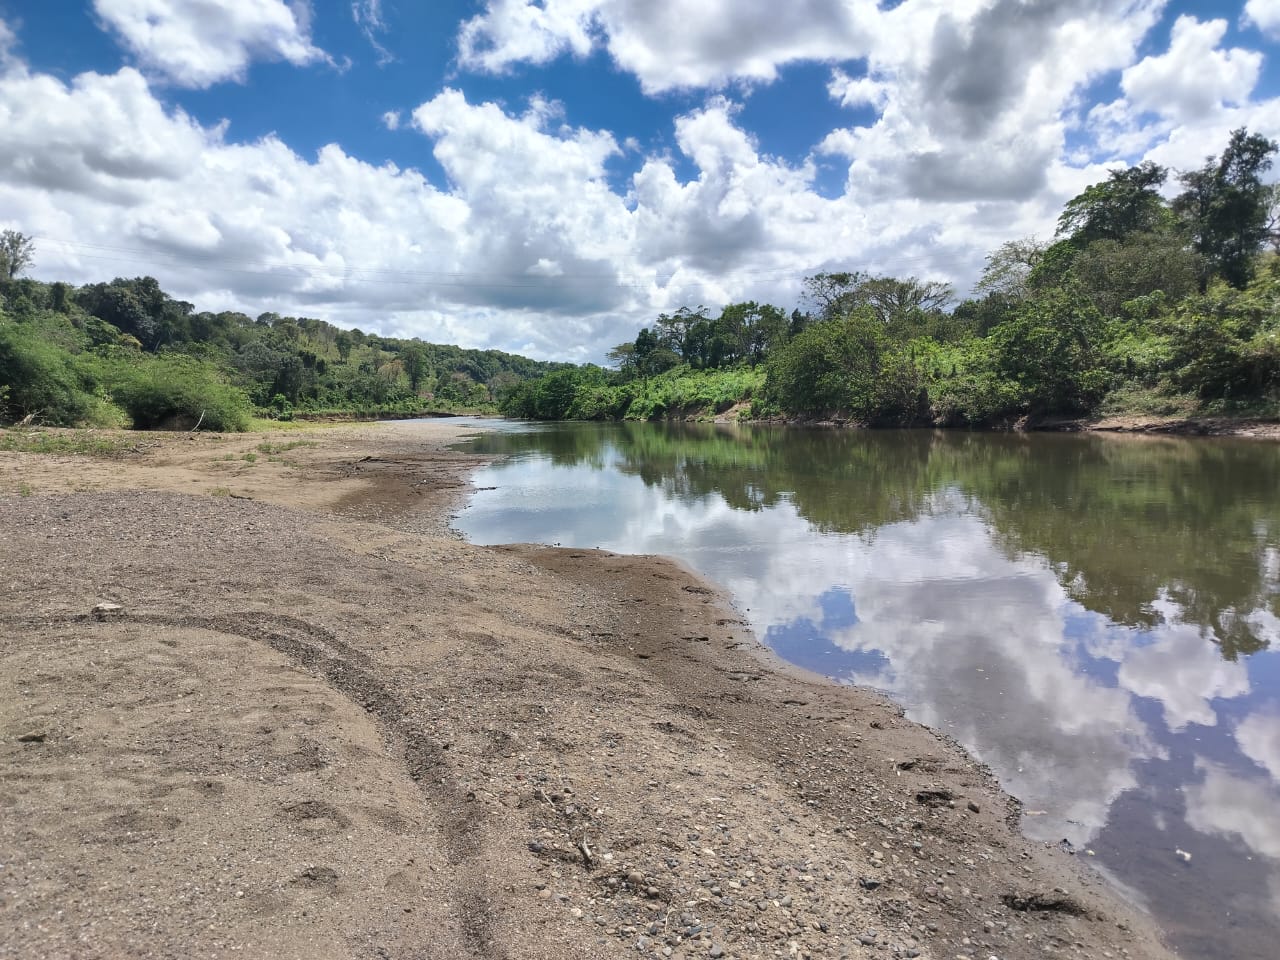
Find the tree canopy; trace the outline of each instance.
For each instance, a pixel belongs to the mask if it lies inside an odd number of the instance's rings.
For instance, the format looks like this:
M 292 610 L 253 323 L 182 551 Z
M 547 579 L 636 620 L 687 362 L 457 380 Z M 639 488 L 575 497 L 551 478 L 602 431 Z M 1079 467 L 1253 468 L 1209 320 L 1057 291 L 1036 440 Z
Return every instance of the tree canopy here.
M 1280 257 L 1261 253 L 1280 223 L 1280 191 L 1262 181 L 1277 145 L 1238 129 L 1223 152 L 1198 170 L 1176 174 L 1186 191 L 1171 203 L 1162 194 L 1171 172 L 1151 161 L 1112 171 L 1065 204 L 1052 243 L 1030 238 L 1009 240 L 990 253 L 973 298 L 956 303 L 952 289 L 939 280 L 888 276 L 858 269 L 818 272 L 801 281 L 801 305 L 790 313 L 766 303 L 728 303 L 717 314 L 700 305 L 661 315 L 632 342 L 620 344 L 609 353 L 615 369 L 605 381 L 589 377 L 566 407 L 574 416 L 642 418 L 722 411 L 731 381 L 743 391 L 736 398 L 756 416 L 834 417 L 872 424 L 999 425 L 1046 417 L 1092 415 L 1104 410 L 1142 412 L 1247 410 L 1280 416 Z M 733 381 L 725 373 L 758 368 L 766 372 L 763 384 L 751 377 Z
M 1191 237 L 1194 248 L 1204 260 L 1208 269 L 1204 275 L 1205 283 L 1214 273 L 1236 288 L 1242 288 L 1252 279 L 1254 256 L 1268 235 L 1273 193 L 1261 178 L 1272 166 L 1272 157 L 1280 147 L 1273 141 L 1242 128 L 1232 132 L 1228 146 L 1220 156 L 1209 156 L 1202 168 L 1181 174 L 1179 180 L 1185 189 L 1174 201 L 1172 210 L 1181 217 Z
M 0 281 L 9 281 L 14 279 L 31 265 L 34 254 L 34 240 L 15 230 L 6 229 L 0 232 Z

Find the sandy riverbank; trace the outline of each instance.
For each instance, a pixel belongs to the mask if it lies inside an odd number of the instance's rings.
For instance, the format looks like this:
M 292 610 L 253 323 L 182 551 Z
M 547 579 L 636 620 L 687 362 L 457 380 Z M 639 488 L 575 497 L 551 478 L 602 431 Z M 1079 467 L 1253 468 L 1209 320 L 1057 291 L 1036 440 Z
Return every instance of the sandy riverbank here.
M 872 693 L 840 688 L 770 664 L 739 619 L 708 586 L 668 560 L 534 547 L 476 548 L 448 536 L 445 525 L 475 459 L 441 449 L 461 428 L 440 422 L 317 429 L 274 437 L 151 436 L 118 461 L 0 452 L 0 957 L 778 957 L 1167 957 L 1149 925 L 1070 855 L 1025 841 L 1014 826 L 1015 806 L 970 758 Z M 310 444 L 265 455 L 261 442 Z M 103 601 L 122 609 L 92 615 Z

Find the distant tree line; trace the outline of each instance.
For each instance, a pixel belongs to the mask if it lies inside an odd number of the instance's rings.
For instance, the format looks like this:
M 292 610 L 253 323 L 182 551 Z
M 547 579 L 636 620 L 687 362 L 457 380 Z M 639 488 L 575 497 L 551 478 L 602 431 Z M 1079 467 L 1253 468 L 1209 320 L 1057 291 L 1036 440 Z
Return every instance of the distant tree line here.
M 1162 193 L 1171 171 L 1151 162 L 1115 171 L 1065 204 L 1052 241 L 1012 240 L 991 253 L 973 297 L 958 302 L 951 287 L 938 281 L 871 275 L 857 271 L 820 273 L 805 279 L 802 307 L 791 312 L 756 302 L 729 304 L 715 316 L 701 306 L 666 314 L 609 353 L 610 371 L 592 366 L 563 370 L 513 390 L 500 404 L 509 415 L 539 418 L 651 418 L 727 409 L 741 402 L 751 415 L 849 419 L 872 425 L 998 425 L 1029 417 L 1130 413 L 1237 412 L 1280 415 L 1280 190 L 1265 181 L 1278 144 L 1242 129 L 1233 132 L 1223 152 L 1175 178 L 1181 189 L 1169 202 Z
M 30 263 L 34 248 L 28 239 L 10 230 L 0 237 L 0 422 L 31 418 L 42 423 L 152 426 L 202 421 L 208 429 L 243 429 L 252 414 L 283 419 L 302 414 L 403 414 L 433 410 L 491 410 L 515 385 L 562 367 L 492 350 L 483 351 L 373 335 L 313 318 L 202 311 L 165 293 L 153 277 L 119 279 L 77 287 L 16 277 Z

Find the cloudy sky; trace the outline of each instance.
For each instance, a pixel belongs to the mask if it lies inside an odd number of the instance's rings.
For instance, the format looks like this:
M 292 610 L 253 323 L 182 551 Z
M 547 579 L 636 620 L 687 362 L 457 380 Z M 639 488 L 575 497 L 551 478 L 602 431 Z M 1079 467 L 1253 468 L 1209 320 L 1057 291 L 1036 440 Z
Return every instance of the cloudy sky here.
M 1182 170 L 1199 165 L 1238 126 L 1280 137 L 1280 0 L 502 0 L 0 0 L 0 224 L 37 238 L 36 277 L 84 282 L 146 274 L 199 307 L 314 316 L 384 334 L 510 350 L 541 358 L 595 361 L 662 311 L 752 298 L 793 307 L 803 276 L 822 270 L 853 269 L 949 280 L 966 294 L 989 250 L 1008 238 L 1050 234 L 1061 204 L 1113 166 L 1149 158 Z

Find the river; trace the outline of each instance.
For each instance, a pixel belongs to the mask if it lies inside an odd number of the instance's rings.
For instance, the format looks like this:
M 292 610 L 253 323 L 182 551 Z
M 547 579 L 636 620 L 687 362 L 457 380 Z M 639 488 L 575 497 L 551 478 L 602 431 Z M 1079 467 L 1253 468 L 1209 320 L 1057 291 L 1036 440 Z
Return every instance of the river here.
M 1182 955 L 1197 960 L 1270 960 L 1280 939 L 1280 445 L 1261 441 L 909 431 L 869 432 L 656 424 L 505 425 L 465 446 L 500 458 L 473 476 L 475 491 L 454 525 L 472 543 L 533 542 L 675 556 L 728 590 L 760 639 L 785 659 L 841 682 L 887 691 L 916 720 L 957 738 L 1023 803 L 1025 833 L 1088 858 L 1153 913 Z

